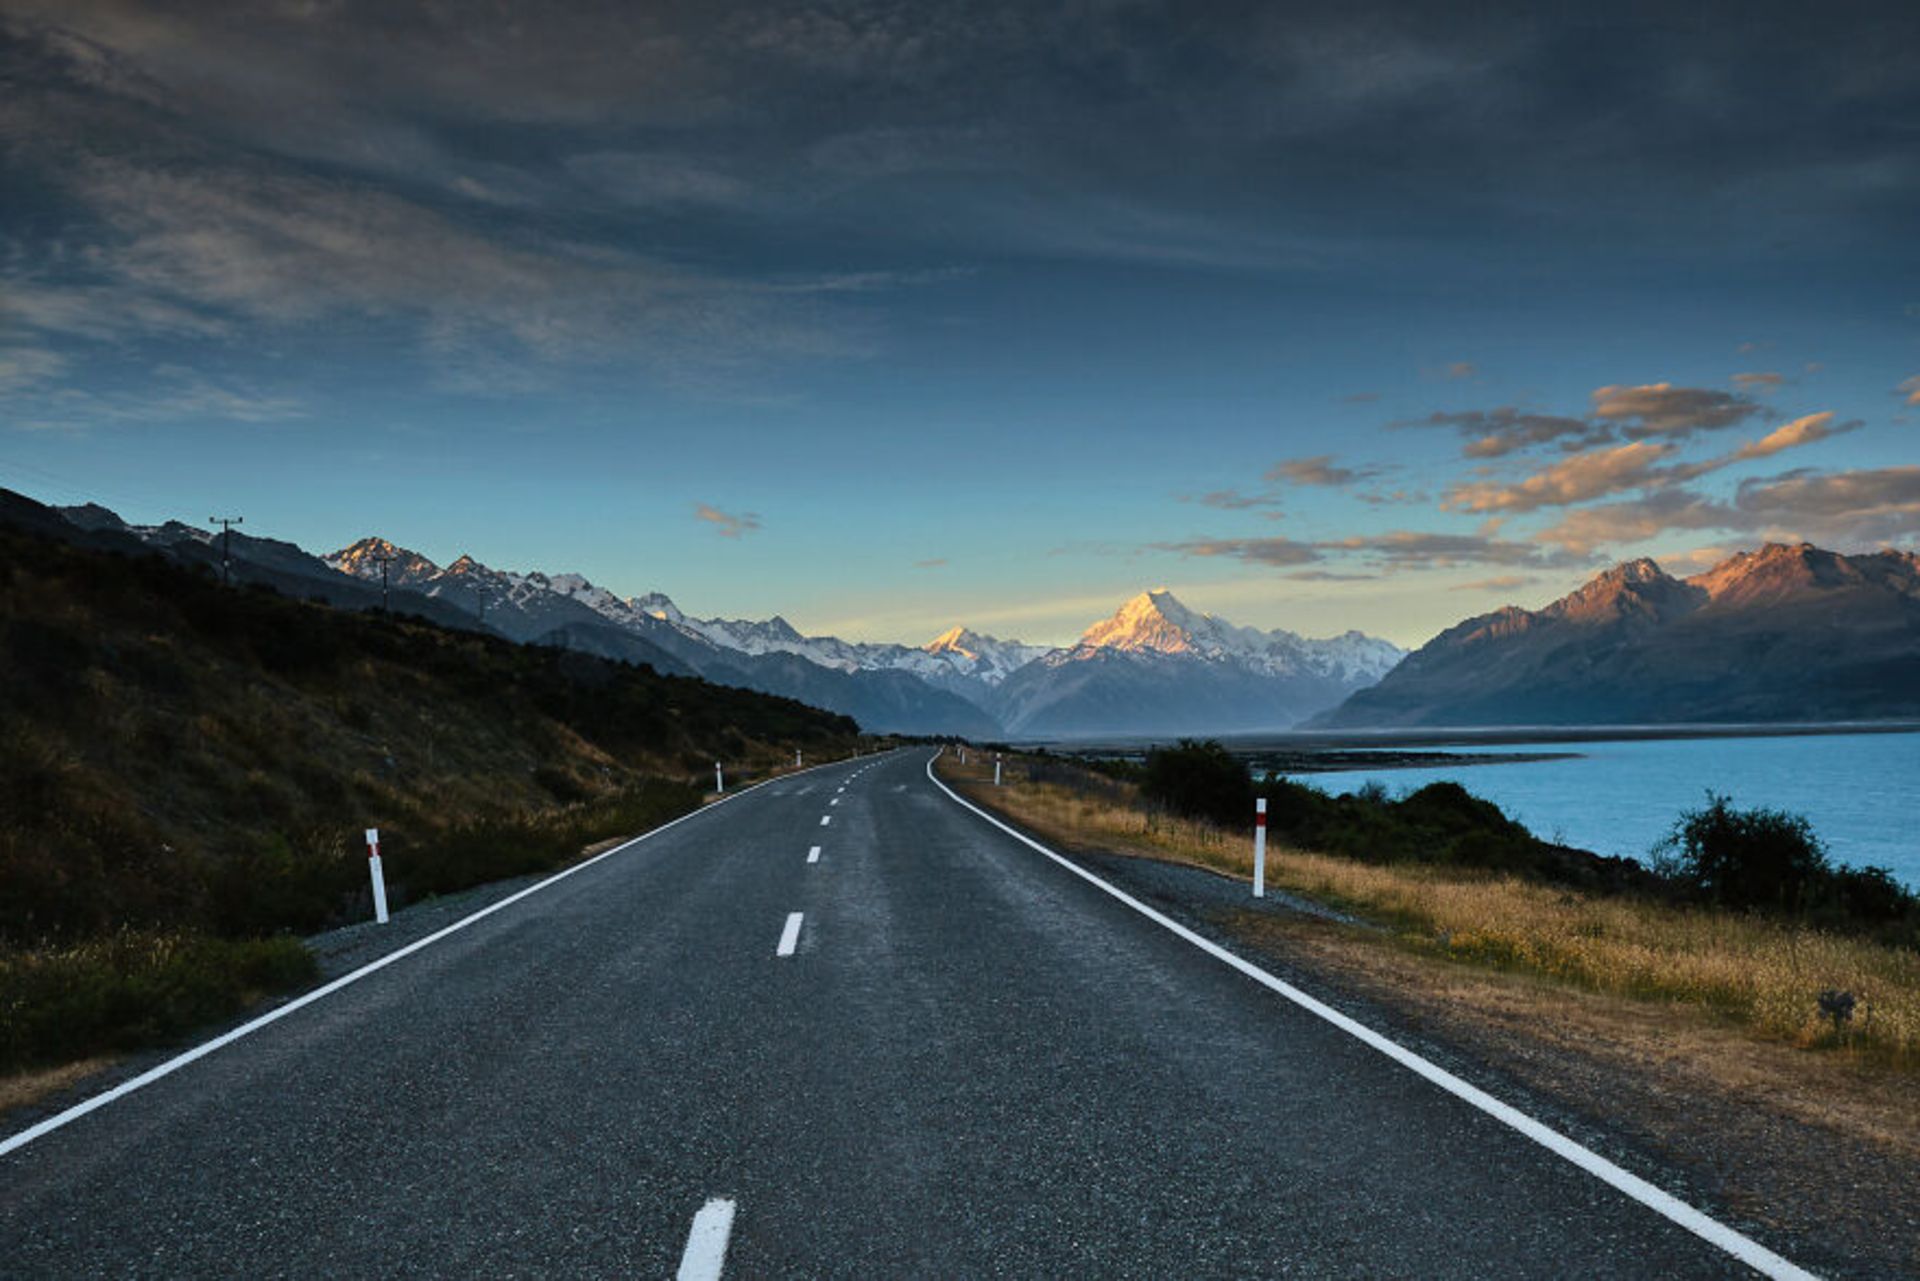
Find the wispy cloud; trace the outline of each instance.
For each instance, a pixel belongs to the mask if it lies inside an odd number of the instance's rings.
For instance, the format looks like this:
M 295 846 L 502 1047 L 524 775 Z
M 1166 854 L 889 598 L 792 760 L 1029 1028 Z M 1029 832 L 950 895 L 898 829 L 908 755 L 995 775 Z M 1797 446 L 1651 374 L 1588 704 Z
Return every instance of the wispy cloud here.
M 1179 494 L 1179 501 L 1204 506 L 1218 510 L 1234 511 L 1278 508 L 1281 500 L 1278 495 L 1262 493 L 1249 494 L 1235 489 L 1223 489 L 1197 494 Z M 1280 513 L 1276 511 L 1269 511 L 1270 518 L 1278 518 Z
M 1489 534 L 1461 534 L 1399 530 L 1376 535 L 1359 535 L 1320 543 L 1323 549 L 1350 553 L 1379 563 L 1391 569 L 1433 569 L 1475 565 L 1527 565 L 1545 567 L 1584 563 L 1584 558 L 1549 552 L 1535 543 L 1501 539 Z
M 1908 540 L 1920 534 L 1920 465 L 1824 473 L 1801 471 L 1742 481 L 1730 501 L 1720 501 L 1681 486 L 1663 489 L 1629 500 L 1577 509 L 1535 536 L 1538 541 L 1577 555 L 1609 545 L 1639 543 L 1671 531 L 1717 530 L 1786 539 L 1806 539 L 1831 546 L 1857 548 Z
M 1504 592 L 1512 591 L 1535 584 L 1539 579 L 1531 575 L 1499 575 L 1456 584 L 1448 590 L 1457 591 Z
M 1896 393 L 1904 397 L 1904 402 L 1911 406 L 1920 406 L 1920 374 L 1906 379 L 1897 386 Z
M 32 430 L 79 432 L 99 425 L 157 423 L 205 420 L 266 424 L 303 418 L 308 410 L 299 399 L 212 378 L 195 369 L 168 363 L 151 368 L 139 390 L 95 389 L 62 357 L 53 363 L 41 362 L 35 378 L 8 387 L 4 357 L 0 357 L 0 398 L 8 407 L 11 426 Z
M 1277 568 L 1315 564 L 1334 558 L 1352 559 L 1379 566 L 1389 571 L 1447 568 L 1465 565 L 1520 565 L 1550 567 L 1585 562 L 1585 557 L 1549 550 L 1536 543 L 1505 540 L 1489 533 L 1467 534 L 1398 530 L 1384 533 L 1304 542 L 1286 538 L 1203 538 L 1151 545 L 1152 550 L 1204 558 L 1228 558 Z
M 1765 394 L 1773 392 L 1785 384 L 1787 380 L 1783 374 L 1776 372 L 1744 372 L 1733 375 L 1731 381 L 1744 390 Z
M 718 534 L 723 537 L 736 539 L 761 529 L 761 520 L 758 514 L 750 512 L 730 513 L 704 503 L 696 503 L 695 514 L 697 519 L 714 525 Z
M 1633 440 L 1655 437 L 1684 438 L 1699 432 L 1718 430 L 1739 424 L 1762 412 L 1762 406 L 1740 395 L 1712 389 L 1678 387 L 1668 382 L 1632 386 L 1618 385 L 1603 386 L 1592 393 L 1594 418 L 1620 424 L 1624 435 Z
M 1672 454 L 1674 446 L 1643 441 L 1594 452 L 1576 455 L 1536 473 L 1515 484 L 1476 482 L 1457 486 L 1448 492 L 1444 505 L 1450 509 L 1481 513 L 1532 511 L 1545 506 L 1565 506 L 1648 485 L 1657 479 L 1657 467 Z
M 1287 566 L 1315 563 L 1323 558 L 1319 546 L 1283 537 L 1259 538 L 1195 539 L 1182 542 L 1152 544 L 1153 549 L 1202 558 L 1223 557 L 1271 566 Z
M 1823 411 L 1790 421 L 1775 429 L 1759 440 L 1745 445 L 1731 455 L 1727 462 L 1744 461 L 1766 457 L 1791 449 L 1817 443 L 1860 428 L 1864 424 L 1858 419 L 1836 425 L 1834 411 Z
M 927 570 L 945 567 L 949 562 L 948 558 L 941 557 L 914 561 L 914 568 Z
M 1526 411 L 1511 405 L 1492 409 L 1433 413 L 1424 418 L 1397 421 L 1388 425 L 1392 428 L 1432 426 L 1452 428 L 1465 438 L 1464 455 L 1474 458 L 1497 458 L 1538 445 L 1555 444 L 1567 452 L 1576 452 L 1613 439 L 1612 427 L 1585 419 Z
M 1380 476 L 1386 472 L 1387 468 L 1374 466 L 1352 468 L 1336 466 L 1332 453 L 1281 461 L 1275 464 L 1266 472 L 1265 477 L 1269 482 L 1318 487 L 1343 487 Z
M 1736 514 L 1723 505 L 1684 488 L 1670 488 L 1630 500 L 1585 507 L 1568 512 L 1554 525 L 1537 533 L 1535 540 L 1575 555 L 1587 555 L 1605 546 L 1643 542 L 1671 530 L 1731 529 L 1741 524 Z
M 64 371 L 68 364 L 67 357 L 56 351 L 34 345 L 0 349 L 0 396 L 6 396 L 55 378 Z
M 1920 466 L 1908 465 L 1822 474 L 1797 473 L 1742 482 L 1735 496 L 1734 507 L 1746 526 L 1828 543 L 1867 545 L 1911 538 L 1920 531 Z

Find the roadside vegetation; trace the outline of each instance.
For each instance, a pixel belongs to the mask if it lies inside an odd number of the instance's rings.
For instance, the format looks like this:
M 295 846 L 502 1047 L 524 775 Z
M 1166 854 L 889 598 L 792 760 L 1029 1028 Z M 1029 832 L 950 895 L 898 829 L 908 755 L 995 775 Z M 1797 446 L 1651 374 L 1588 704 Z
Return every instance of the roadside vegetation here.
M 1435 784 L 1398 799 L 1381 790 L 1337 798 L 1285 779 L 1256 784 L 1242 764 L 1216 744 L 1189 743 L 1151 754 L 1145 764 L 1092 768 L 1040 755 L 1009 761 L 1006 787 L 991 787 L 991 767 L 942 765 L 975 795 L 1035 830 L 1074 846 L 1171 859 L 1250 879 L 1252 800 L 1266 794 L 1270 810 L 1269 885 L 1352 913 L 1385 929 L 1353 932 L 1429 958 L 1514 972 L 1626 998 L 1682 1004 L 1800 1047 L 1835 1049 L 1907 1070 L 1920 1069 L 1920 903 L 1882 871 L 1834 867 L 1803 820 L 1769 811 L 1739 811 L 1717 797 L 1678 821 L 1665 858 L 1655 869 L 1540 842 L 1493 807 L 1452 784 Z
M 0 525 L 0 1072 L 153 1043 L 312 979 L 312 963 L 295 936 L 369 915 L 363 828 L 379 827 L 391 896 L 397 903 L 564 865 L 590 843 L 652 827 L 701 803 L 716 759 L 727 761 L 730 782 L 781 769 L 800 747 L 815 761 L 852 750 L 859 736 L 852 721 L 787 700 L 403 618 L 356 614 L 220 583 L 159 558 L 132 558 L 66 546 Z

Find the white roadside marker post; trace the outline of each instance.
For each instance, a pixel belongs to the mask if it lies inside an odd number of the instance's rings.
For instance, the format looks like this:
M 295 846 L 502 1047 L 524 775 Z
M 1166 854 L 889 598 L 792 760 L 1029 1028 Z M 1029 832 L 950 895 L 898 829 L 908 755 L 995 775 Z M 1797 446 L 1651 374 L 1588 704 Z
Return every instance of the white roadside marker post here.
M 1264 881 L 1266 854 L 1267 816 L 1267 799 L 1263 797 L 1256 799 L 1256 816 L 1255 823 L 1253 896 L 1257 898 L 1264 897 Z
M 994 786 L 1000 786 L 1002 781 L 1002 767 L 1000 753 L 995 753 L 994 778 Z
M 379 852 L 379 833 L 377 828 L 368 828 L 365 833 L 369 854 L 369 865 L 373 899 L 377 923 L 384 924 L 390 922 L 382 862 Z
M 966 750 L 964 746 L 959 747 L 959 764 L 963 766 L 966 764 Z
M 724 794 L 724 781 L 721 763 L 716 761 L 714 765 L 716 785 L 716 793 Z
M 797 748 L 795 755 L 795 768 L 798 769 L 803 766 L 803 754 L 802 750 Z

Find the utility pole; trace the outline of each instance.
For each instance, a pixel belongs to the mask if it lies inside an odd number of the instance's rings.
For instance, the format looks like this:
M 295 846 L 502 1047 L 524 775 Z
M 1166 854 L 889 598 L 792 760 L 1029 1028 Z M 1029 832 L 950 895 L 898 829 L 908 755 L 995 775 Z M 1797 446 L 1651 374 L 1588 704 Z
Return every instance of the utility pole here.
M 230 539 L 232 527 L 243 523 L 243 517 L 236 516 L 231 518 L 209 517 L 209 524 L 222 526 L 221 564 L 222 580 L 224 585 L 230 585 L 231 577 Z
M 380 564 L 382 576 L 382 612 L 390 615 L 390 567 L 396 558 L 391 552 L 381 551 L 372 554 L 371 558 Z

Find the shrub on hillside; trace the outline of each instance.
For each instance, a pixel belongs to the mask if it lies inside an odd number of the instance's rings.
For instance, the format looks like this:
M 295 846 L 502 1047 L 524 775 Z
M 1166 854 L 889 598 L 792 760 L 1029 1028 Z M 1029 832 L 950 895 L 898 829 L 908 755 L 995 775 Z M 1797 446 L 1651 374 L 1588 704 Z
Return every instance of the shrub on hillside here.
M 1726 797 L 1709 793 L 1707 807 L 1683 813 L 1659 848 L 1664 870 L 1703 899 L 1723 906 L 1797 911 L 1809 905 L 1816 889 L 1832 875 L 1825 848 L 1803 816 L 1770 809 L 1736 810 Z
M 1657 867 L 1690 895 L 1721 906 L 1782 912 L 1838 925 L 1880 925 L 1920 919 L 1920 897 L 1904 889 L 1885 868 L 1835 865 L 1805 816 L 1767 808 L 1736 809 L 1726 797 L 1709 793 L 1706 807 L 1684 813 L 1655 851 Z
M 1247 825 L 1253 810 L 1254 791 L 1246 766 L 1216 741 L 1182 740 L 1173 748 L 1156 748 L 1147 755 L 1140 783 L 1141 794 L 1152 803 L 1182 816 L 1207 819 L 1223 825 Z

